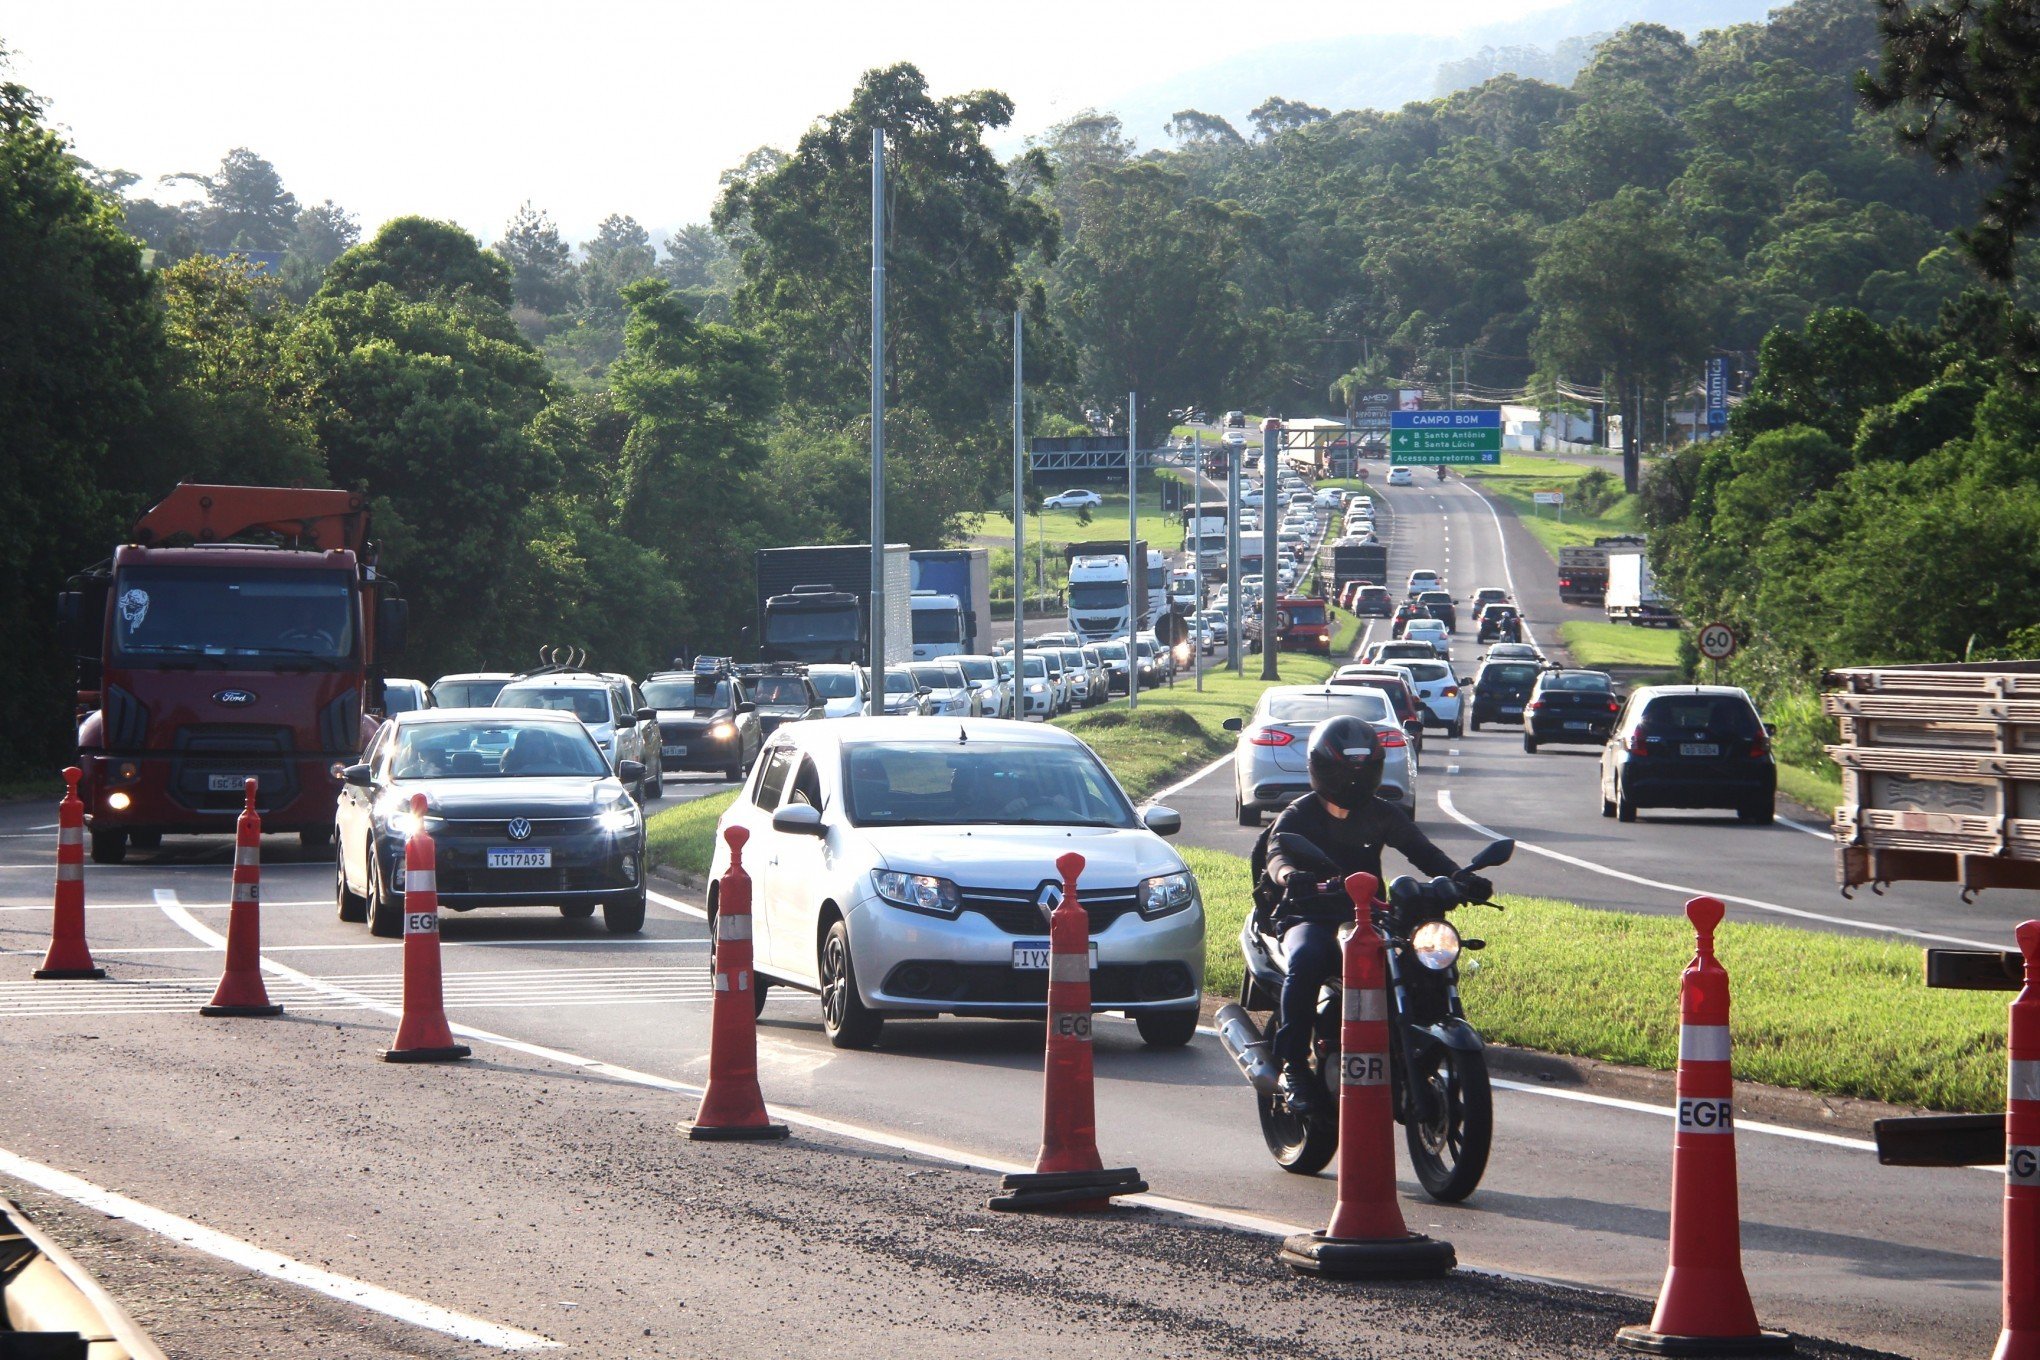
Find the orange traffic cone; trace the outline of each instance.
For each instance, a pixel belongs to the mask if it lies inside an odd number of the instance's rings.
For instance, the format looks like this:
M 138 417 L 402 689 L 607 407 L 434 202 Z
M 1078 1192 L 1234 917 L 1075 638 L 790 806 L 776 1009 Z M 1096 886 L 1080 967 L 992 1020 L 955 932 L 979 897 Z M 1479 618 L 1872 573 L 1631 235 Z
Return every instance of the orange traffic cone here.
M 1777 1354 L 1792 1350 L 1791 1337 L 1759 1327 L 1741 1264 L 1736 1152 L 1733 1127 L 1728 978 L 1713 951 L 1713 933 L 1726 914 L 1723 901 L 1705 896 L 1689 900 L 1686 911 L 1697 932 L 1696 954 L 1682 975 L 1680 1051 L 1676 1082 L 1678 1108 L 1674 1152 L 1669 1265 L 1651 1323 L 1620 1329 L 1617 1343 L 1627 1350 L 1666 1355 Z
M 713 967 L 714 988 L 709 1080 L 689 1136 L 693 1140 L 724 1141 L 784 1139 L 789 1128 L 770 1122 L 758 1083 L 755 993 L 756 980 L 752 970 L 752 882 L 741 862 L 742 849 L 750 834 L 745 828 L 732 826 L 723 833 L 732 858 L 718 890 Z
M 2017 927 L 2016 936 L 2024 957 L 2024 986 L 2010 1005 L 2005 1198 L 2003 1208 L 2002 1330 L 1992 1360 L 2033 1360 L 2040 1355 L 2040 921 L 2025 921 Z
M 1328 1229 L 1287 1238 L 1278 1257 L 1295 1271 L 1339 1279 L 1421 1278 L 1447 1274 L 1457 1263 L 1451 1243 L 1410 1232 L 1401 1213 L 1395 1185 L 1394 1123 L 1387 1014 L 1385 946 L 1370 917 L 1379 880 L 1359 872 L 1344 880 L 1357 920 L 1343 948 L 1337 1199 Z
M 105 978 L 105 970 L 96 966 L 87 944 L 84 917 L 84 856 L 83 805 L 76 792 L 83 772 L 75 766 L 64 769 L 67 791 L 59 806 L 59 828 L 52 935 L 43 965 L 33 973 L 34 978 L 46 980 L 85 980 Z
M 1034 1174 L 1008 1174 L 988 1207 L 999 1210 L 1061 1209 L 1090 1212 L 1109 1208 L 1111 1196 L 1141 1193 L 1148 1188 L 1135 1168 L 1104 1169 L 1096 1146 L 1088 915 L 1078 899 L 1077 879 L 1085 863 L 1083 856 L 1071 851 L 1055 861 L 1062 878 L 1062 902 L 1051 915 L 1043 1138 Z
M 471 1048 L 454 1042 L 444 1011 L 436 875 L 436 847 L 430 835 L 422 828 L 428 805 L 423 794 L 413 796 L 411 810 L 415 825 L 405 847 L 405 898 L 403 972 L 403 1009 L 398 1033 L 391 1049 L 384 1051 L 384 1061 L 410 1063 L 453 1061 L 471 1056 Z
M 244 783 L 244 808 L 238 819 L 225 968 L 211 1003 L 199 1008 L 202 1015 L 212 1017 L 265 1017 L 281 1015 L 283 1006 L 270 1002 L 262 979 L 259 936 L 260 820 L 255 805 L 259 781 L 251 777 Z

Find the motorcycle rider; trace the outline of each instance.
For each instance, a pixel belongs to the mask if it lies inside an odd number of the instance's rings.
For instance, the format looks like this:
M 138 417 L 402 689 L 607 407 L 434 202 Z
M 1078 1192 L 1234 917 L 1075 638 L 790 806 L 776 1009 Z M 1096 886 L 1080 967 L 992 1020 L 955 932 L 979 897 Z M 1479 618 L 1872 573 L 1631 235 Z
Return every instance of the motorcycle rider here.
M 1342 966 L 1339 926 L 1353 919 L 1353 907 L 1344 887 L 1344 877 L 1359 871 L 1382 877 L 1381 852 L 1384 845 L 1397 849 L 1419 871 L 1434 876 L 1459 874 L 1459 865 L 1430 841 L 1401 807 L 1377 796 L 1386 758 L 1380 735 L 1368 720 L 1344 714 L 1317 725 L 1309 741 L 1307 759 L 1312 790 L 1280 813 L 1266 835 L 1265 877 L 1281 894 L 1274 907 L 1274 927 L 1283 944 L 1285 961 L 1273 1051 L 1281 1067 L 1277 1090 L 1293 1113 L 1309 1114 L 1316 1106 L 1316 1085 L 1308 1070 L 1316 1005 L 1322 985 Z M 1325 865 L 1295 863 L 1283 844 L 1285 834 L 1313 844 L 1338 867 L 1337 877 L 1327 876 Z M 1457 891 L 1468 902 L 1486 902 L 1493 886 L 1476 874 L 1460 879 Z

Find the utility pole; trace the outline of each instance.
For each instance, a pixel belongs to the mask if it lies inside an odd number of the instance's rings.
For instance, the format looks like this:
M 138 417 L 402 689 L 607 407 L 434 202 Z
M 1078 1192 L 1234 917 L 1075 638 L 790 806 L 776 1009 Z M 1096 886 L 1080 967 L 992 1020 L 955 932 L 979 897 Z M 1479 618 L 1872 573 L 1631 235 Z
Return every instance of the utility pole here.
M 1272 416 L 1263 421 L 1262 484 L 1263 576 L 1261 615 L 1262 680 L 1273 681 L 1278 679 L 1277 646 L 1274 627 L 1279 586 L 1278 548 L 1279 544 L 1277 517 L 1274 511 L 1279 478 L 1276 467 L 1281 436 L 1281 422 Z
M 1244 606 L 1240 577 L 1240 521 L 1243 510 L 1241 479 L 1242 447 L 1222 442 L 1227 462 L 1228 494 L 1229 500 L 1226 534 L 1227 554 L 1226 569 L 1227 593 L 1228 665 L 1235 675 L 1243 674 L 1242 649 L 1242 613 Z
M 1024 633 L 1024 477 L 1025 455 L 1023 411 L 1023 310 L 1016 307 L 1013 319 L 1013 381 L 1012 404 L 1013 433 L 1014 613 L 1014 644 L 1013 653 L 1015 720 L 1026 721 L 1024 677 L 1025 638 Z
M 1127 397 L 1127 455 L 1128 525 L 1128 619 L 1129 709 L 1137 708 L 1139 684 L 1137 657 L 1137 641 L 1145 598 L 1146 557 L 1138 552 L 1137 455 L 1137 435 L 1136 392 L 1129 390 Z
M 884 446 L 884 331 L 885 315 L 884 210 L 884 131 L 874 126 L 871 137 L 871 341 L 870 396 L 871 485 L 870 492 L 871 578 L 869 631 L 871 670 L 874 680 L 870 700 L 872 716 L 884 715 L 886 682 L 886 559 Z
M 1193 431 L 1192 485 L 1193 489 L 1191 552 L 1191 569 L 1196 581 L 1193 608 L 1189 622 L 1192 626 L 1190 641 L 1196 689 L 1202 691 L 1202 649 L 1197 620 L 1203 601 L 1202 543 L 1203 539 L 1201 433 Z

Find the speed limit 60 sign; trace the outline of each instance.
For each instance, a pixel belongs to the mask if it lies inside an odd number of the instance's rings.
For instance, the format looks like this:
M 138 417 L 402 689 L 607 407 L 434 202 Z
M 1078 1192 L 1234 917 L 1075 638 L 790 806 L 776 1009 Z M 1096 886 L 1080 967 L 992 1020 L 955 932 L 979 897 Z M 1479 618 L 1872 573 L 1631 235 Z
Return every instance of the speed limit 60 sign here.
M 1697 647 L 1702 656 L 1715 661 L 1725 660 L 1735 652 L 1737 643 L 1734 633 L 1726 623 L 1715 622 L 1705 626 L 1698 632 Z

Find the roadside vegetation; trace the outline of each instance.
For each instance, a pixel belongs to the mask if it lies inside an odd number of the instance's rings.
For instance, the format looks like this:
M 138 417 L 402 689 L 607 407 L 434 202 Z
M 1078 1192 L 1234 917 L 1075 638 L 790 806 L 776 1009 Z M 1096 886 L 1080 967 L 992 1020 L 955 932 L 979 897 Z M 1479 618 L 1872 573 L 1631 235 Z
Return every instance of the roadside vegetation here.
M 1590 545 L 1599 537 L 1644 533 L 1639 498 L 1622 493 L 1620 480 L 1601 469 L 1563 461 L 1504 454 L 1499 464 L 1463 468 L 1465 475 L 1476 480 L 1482 489 L 1515 507 L 1521 523 L 1555 556 L 1560 547 Z M 1535 504 L 1535 491 L 1561 490 L 1567 496 L 1563 507 Z
M 1682 672 L 1680 629 L 1643 627 L 1608 622 L 1568 621 L 1560 626 L 1560 639 L 1577 665 L 1596 669 L 1619 668 L 1650 673 L 1648 677 L 1631 675 L 1629 679 L 1680 679 Z

